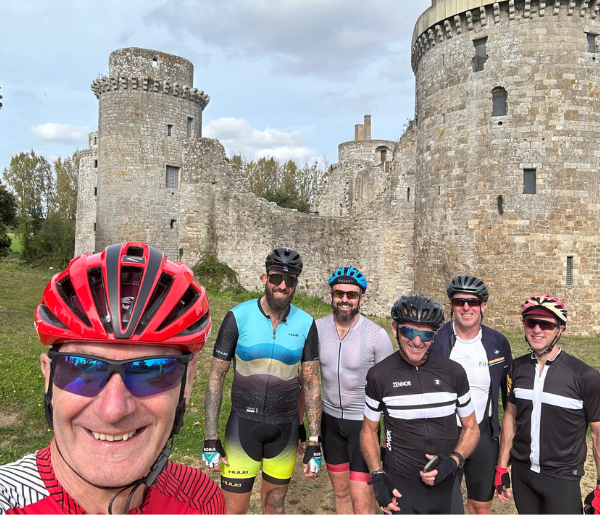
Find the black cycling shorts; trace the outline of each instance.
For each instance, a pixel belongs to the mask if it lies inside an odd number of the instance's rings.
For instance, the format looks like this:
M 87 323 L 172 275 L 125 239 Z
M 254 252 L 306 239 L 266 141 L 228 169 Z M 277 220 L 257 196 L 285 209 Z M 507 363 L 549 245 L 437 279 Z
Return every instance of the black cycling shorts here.
M 492 500 L 494 495 L 494 489 L 495 467 L 497 463 L 499 450 L 499 444 L 498 439 L 492 438 L 491 430 L 482 429 L 480 424 L 481 433 L 479 441 L 477 446 L 473 453 L 466 459 L 464 467 L 457 472 L 453 494 L 452 514 L 460 514 L 464 513 L 464 508 L 461 489 L 462 478 L 464 474 L 466 485 L 468 499 L 481 502 L 488 502 Z
M 369 470 L 361 452 L 360 441 L 360 434 L 363 422 L 352 420 L 339 419 L 323 412 L 321 422 L 322 442 L 324 457 L 329 472 L 343 472 L 350 471 L 350 480 L 367 483 L 370 479 Z
M 251 491 L 259 468 L 263 471 L 262 475 L 263 481 L 278 485 L 287 485 L 290 481 L 295 465 L 299 435 L 298 431 L 299 427 L 297 415 L 288 422 L 276 424 L 263 423 L 243 418 L 235 413 L 231 413 L 227 425 L 223 444 L 228 464 L 221 464 L 221 489 L 236 493 L 247 493 Z
M 581 514 L 583 511 L 579 477 L 572 480 L 560 479 L 532 471 L 526 466 L 518 462 L 513 461 L 511 470 L 513 495 L 518 513 L 555 514 Z
M 426 485 L 419 476 L 418 479 L 406 479 L 386 471 L 392 482 L 395 488 L 397 488 L 402 497 L 398 499 L 399 512 L 394 512 L 402 515 L 411 514 L 445 514 L 450 513 L 451 506 L 453 485 L 454 485 L 453 477 L 449 477 L 437 485 L 431 486 Z

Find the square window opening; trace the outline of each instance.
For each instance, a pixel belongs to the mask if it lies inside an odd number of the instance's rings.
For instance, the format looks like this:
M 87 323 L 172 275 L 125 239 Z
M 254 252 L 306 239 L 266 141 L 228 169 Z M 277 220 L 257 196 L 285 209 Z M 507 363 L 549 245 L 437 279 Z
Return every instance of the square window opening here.
M 177 167 L 166 165 L 166 189 L 178 189 L 179 167 Z
M 567 256 L 566 267 L 566 286 L 573 286 L 573 256 Z

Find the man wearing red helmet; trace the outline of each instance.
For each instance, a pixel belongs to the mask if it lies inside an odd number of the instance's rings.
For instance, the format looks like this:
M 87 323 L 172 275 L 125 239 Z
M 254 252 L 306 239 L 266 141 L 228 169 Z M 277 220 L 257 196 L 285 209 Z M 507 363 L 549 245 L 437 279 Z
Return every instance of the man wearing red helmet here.
M 264 513 L 283 513 L 286 495 L 294 468 L 299 437 L 299 414 L 298 405 L 300 388 L 299 371 L 300 365 L 310 436 L 304 455 L 304 472 L 307 477 L 317 476 L 321 463 L 320 434 L 321 407 L 317 329 L 312 316 L 292 304 L 298 278 L 303 268 L 302 260 L 296 250 L 286 247 L 278 247 L 268 254 L 265 261 L 266 271 L 262 277 L 265 294 L 260 299 L 244 302 L 228 312 L 221 326 L 214 348 L 210 374 L 206 390 L 205 413 L 205 438 L 203 460 L 208 467 L 221 472 L 221 484 L 226 500 L 228 513 L 247 513 L 258 468 L 262 468 L 261 504 Z M 218 426 L 225 376 L 234 360 L 234 374 L 231 393 L 231 412 L 227 423 L 223 444 L 219 438 Z
M 222 494 L 214 482 L 199 470 L 169 462 L 174 437 L 181 429 L 186 405 L 191 391 L 198 355 L 210 332 L 211 322 L 207 296 L 187 266 L 168 261 L 163 253 L 143 243 L 109 245 L 101 254 L 79 256 L 72 260 L 66 270 L 52 278 L 37 309 L 35 325 L 42 344 L 50 346 L 49 354 L 41 354 L 41 364 L 46 383 L 45 406 L 47 421 L 55 436 L 49 446 L 16 462 L 0 467 L 0 513 L 224 513 L 225 507 Z
M 499 457 L 495 481 L 498 498 L 505 504 L 513 491 L 518 513 L 582 513 L 580 482 L 587 454 L 586 437 L 588 425 L 591 427 L 597 473 L 600 478 L 600 376 L 596 370 L 566 352 L 556 345 L 566 326 L 568 312 L 561 301 L 546 294 L 527 298 L 521 309 L 525 335 L 531 353 L 514 360 L 508 371 L 508 401 L 503 419 Z M 596 488 L 586 499 L 596 512 L 600 512 L 600 489 Z M 512 490 L 508 469 L 509 459 L 512 465 Z

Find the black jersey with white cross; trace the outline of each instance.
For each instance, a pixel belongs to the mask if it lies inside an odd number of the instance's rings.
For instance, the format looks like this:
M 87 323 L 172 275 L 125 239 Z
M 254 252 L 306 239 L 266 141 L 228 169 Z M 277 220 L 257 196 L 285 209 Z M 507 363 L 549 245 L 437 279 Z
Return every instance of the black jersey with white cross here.
M 600 421 L 600 373 L 582 361 L 561 350 L 553 360 L 547 360 L 541 372 L 538 362 L 531 353 L 514 360 L 508 371 L 509 402 L 517 406 L 516 423 L 517 427 L 511 452 L 512 459 L 518 461 L 536 472 L 563 479 L 578 480 L 584 473 L 584 464 L 587 454 L 586 435 L 588 423 Z
M 465 417 L 474 412 L 466 373 L 461 365 L 437 353 L 429 353 L 425 364 L 415 367 L 407 362 L 396 352 L 371 368 L 367 374 L 365 416 L 371 421 L 379 421 L 382 413 L 384 417 L 385 441 L 388 450 L 385 455 L 384 469 L 399 476 L 412 479 L 420 479 L 419 472 L 427 462 L 426 454 L 447 454 L 454 450 L 458 439 L 457 416 Z

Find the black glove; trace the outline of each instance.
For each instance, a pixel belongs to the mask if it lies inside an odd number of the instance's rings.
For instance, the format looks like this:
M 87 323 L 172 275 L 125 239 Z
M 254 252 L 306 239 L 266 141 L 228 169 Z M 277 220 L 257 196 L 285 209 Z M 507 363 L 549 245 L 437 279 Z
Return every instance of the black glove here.
M 207 467 L 212 468 L 217 465 L 220 465 L 220 461 L 221 457 L 225 457 L 225 452 L 222 445 L 220 439 L 205 440 L 204 442 L 202 459 Z
M 371 480 L 366 484 L 373 485 L 376 499 L 380 507 L 385 508 L 393 501 L 394 497 L 393 492 L 394 486 L 389 478 L 384 471 L 380 471 L 371 475 Z
M 447 477 L 455 475 L 458 469 L 458 465 L 454 459 L 448 456 L 441 454 L 437 454 L 439 462 L 435 470 L 439 471 L 434 480 L 434 485 L 438 484 L 445 480 Z
M 305 424 L 300 424 L 299 427 L 299 440 L 301 443 L 305 443 L 307 439 L 307 435 L 305 426 L 303 425 Z
M 584 514 L 595 515 L 600 514 L 600 488 L 596 488 L 587 495 L 584 501 Z

